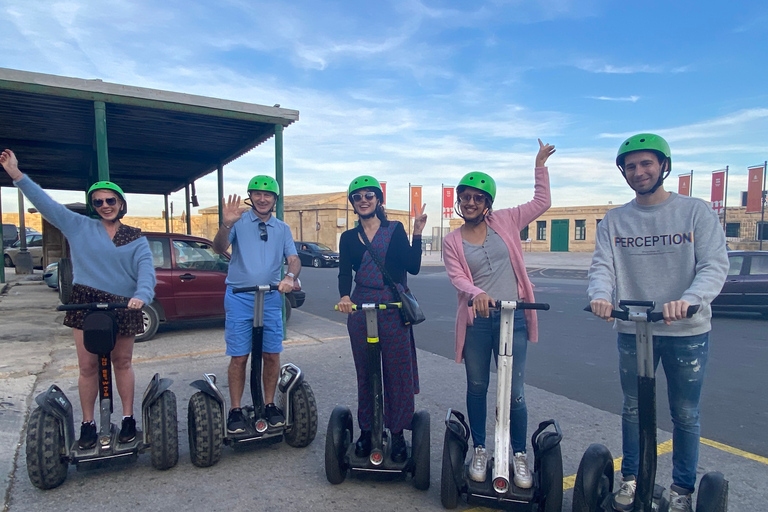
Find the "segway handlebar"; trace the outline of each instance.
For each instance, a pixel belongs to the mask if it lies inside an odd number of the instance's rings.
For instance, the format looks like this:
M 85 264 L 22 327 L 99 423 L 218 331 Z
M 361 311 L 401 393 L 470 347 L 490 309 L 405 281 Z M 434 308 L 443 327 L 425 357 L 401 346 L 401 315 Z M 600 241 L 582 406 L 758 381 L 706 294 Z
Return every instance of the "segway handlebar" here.
M 629 306 L 646 307 L 647 309 L 645 315 L 648 322 L 655 322 L 662 321 L 664 318 L 662 312 L 655 312 L 655 301 L 625 301 L 623 300 L 619 302 L 619 310 L 614 309 L 611 313 L 611 317 L 621 320 L 628 321 L 630 320 Z M 690 318 L 700 309 L 700 305 L 692 305 L 688 307 L 686 317 Z M 590 304 L 584 308 L 584 311 L 592 312 Z
M 510 301 L 511 302 L 516 302 L 515 309 L 519 309 L 523 310 L 527 309 L 536 310 L 549 310 L 551 306 L 547 303 L 530 303 L 515 301 Z M 502 302 L 506 302 L 501 300 L 497 300 L 494 306 L 490 306 L 490 309 L 501 309 Z M 468 306 L 471 307 L 473 306 L 473 299 L 468 300 Z
M 399 302 L 393 302 L 391 303 L 366 303 L 359 305 L 353 303 L 352 309 L 355 311 L 362 310 L 365 306 L 369 306 L 370 308 L 383 310 L 390 309 L 399 309 L 403 305 Z M 334 308 L 337 312 L 339 310 L 338 305 L 335 305 Z
M 277 291 L 279 285 L 275 284 L 271 284 L 269 285 L 260 285 L 256 286 L 235 288 L 232 290 L 234 294 L 242 293 L 262 291 L 262 292 L 273 291 Z
M 57 306 L 57 311 L 85 310 L 111 310 L 128 308 L 128 303 L 103 303 L 93 302 L 95 303 L 75 304 L 65 304 Z

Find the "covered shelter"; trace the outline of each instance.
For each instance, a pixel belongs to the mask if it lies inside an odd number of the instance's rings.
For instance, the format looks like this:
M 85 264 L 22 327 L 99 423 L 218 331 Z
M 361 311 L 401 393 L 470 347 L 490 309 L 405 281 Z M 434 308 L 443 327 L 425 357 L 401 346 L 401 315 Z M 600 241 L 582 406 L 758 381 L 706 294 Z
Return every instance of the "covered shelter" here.
M 22 163 L 24 172 L 46 189 L 85 191 L 93 183 L 100 180 L 116 181 L 126 193 L 164 195 L 167 220 L 168 194 L 186 189 L 186 215 L 191 215 L 190 206 L 197 206 L 194 191 L 194 181 L 216 170 L 218 174 L 219 213 L 223 194 L 223 166 L 275 136 L 275 176 L 281 187 L 283 183 L 283 129 L 299 119 L 299 112 L 295 110 L 152 89 L 109 83 L 97 79 L 89 80 L 0 68 L 0 148 L 13 148 Z M 0 187 L 13 186 L 5 173 L 0 173 Z M 282 196 L 277 206 L 277 217 L 282 218 Z

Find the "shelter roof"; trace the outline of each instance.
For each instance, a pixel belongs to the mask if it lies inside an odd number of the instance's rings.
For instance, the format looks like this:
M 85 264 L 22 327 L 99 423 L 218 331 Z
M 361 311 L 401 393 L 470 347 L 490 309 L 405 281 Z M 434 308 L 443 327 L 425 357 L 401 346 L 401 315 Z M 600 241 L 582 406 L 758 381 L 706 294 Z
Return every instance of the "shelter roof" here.
M 298 120 L 299 112 L 294 110 L 131 86 L 0 68 L 0 148 L 12 148 L 19 158 L 21 169 L 45 189 L 84 190 L 97 178 L 97 168 L 94 102 L 105 103 L 110 178 L 128 193 L 167 194 L 183 189 L 186 185 L 245 154 L 274 135 L 276 126 L 287 126 Z M 0 186 L 12 186 L 8 176 L 0 172 Z

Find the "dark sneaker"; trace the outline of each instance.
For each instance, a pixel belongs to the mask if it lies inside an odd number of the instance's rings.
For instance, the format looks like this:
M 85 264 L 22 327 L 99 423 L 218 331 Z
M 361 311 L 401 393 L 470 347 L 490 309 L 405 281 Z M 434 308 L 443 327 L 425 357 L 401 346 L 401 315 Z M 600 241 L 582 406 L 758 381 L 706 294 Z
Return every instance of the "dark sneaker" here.
M 123 418 L 119 438 L 119 443 L 128 443 L 133 441 L 136 437 L 136 423 L 134 418 L 135 417 L 132 416 Z
M 392 446 L 390 454 L 392 461 L 396 463 L 400 463 L 404 462 L 407 458 L 407 449 L 404 437 L 402 432 L 397 433 L 392 433 Z
M 370 430 L 362 430 L 359 438 L 355 444 L 355 455 L 361 458 L 369 456 L 372 448 L 372 434 Z
M 265 410 L 265 414 L 270 427 L 279 427 L 285 425 L 285 418 L 282 412 L 274 403 L 266 404 Z
M 240 407 L 234 409 L 230 410 L 228 417 L 227 424 L 227 429 L 228 433 L 233 434 L 239 434 L 245 432 L 246 426 L 245 418 Z
M 81 431 L 80 438 L 78 442 L 79 449 L 84 450 L 93 448 L 96 444 L 97 440 L 97 433 L 96 426 L 94 422 L 83 422 L 81 425 Z

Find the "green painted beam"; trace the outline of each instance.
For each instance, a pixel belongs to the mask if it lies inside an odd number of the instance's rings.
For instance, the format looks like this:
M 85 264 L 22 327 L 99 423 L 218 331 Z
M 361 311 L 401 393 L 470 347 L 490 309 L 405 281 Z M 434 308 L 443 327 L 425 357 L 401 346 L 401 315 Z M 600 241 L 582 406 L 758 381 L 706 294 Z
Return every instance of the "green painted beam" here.
M 98 181 L 106 181 L 110 180 L 109 173 L 108 145 L 107 140 L 106 107 L 104 102 L 100 101 L 94 101 L 95 125 L 95 131 L 97 159 L 98 165 Z

